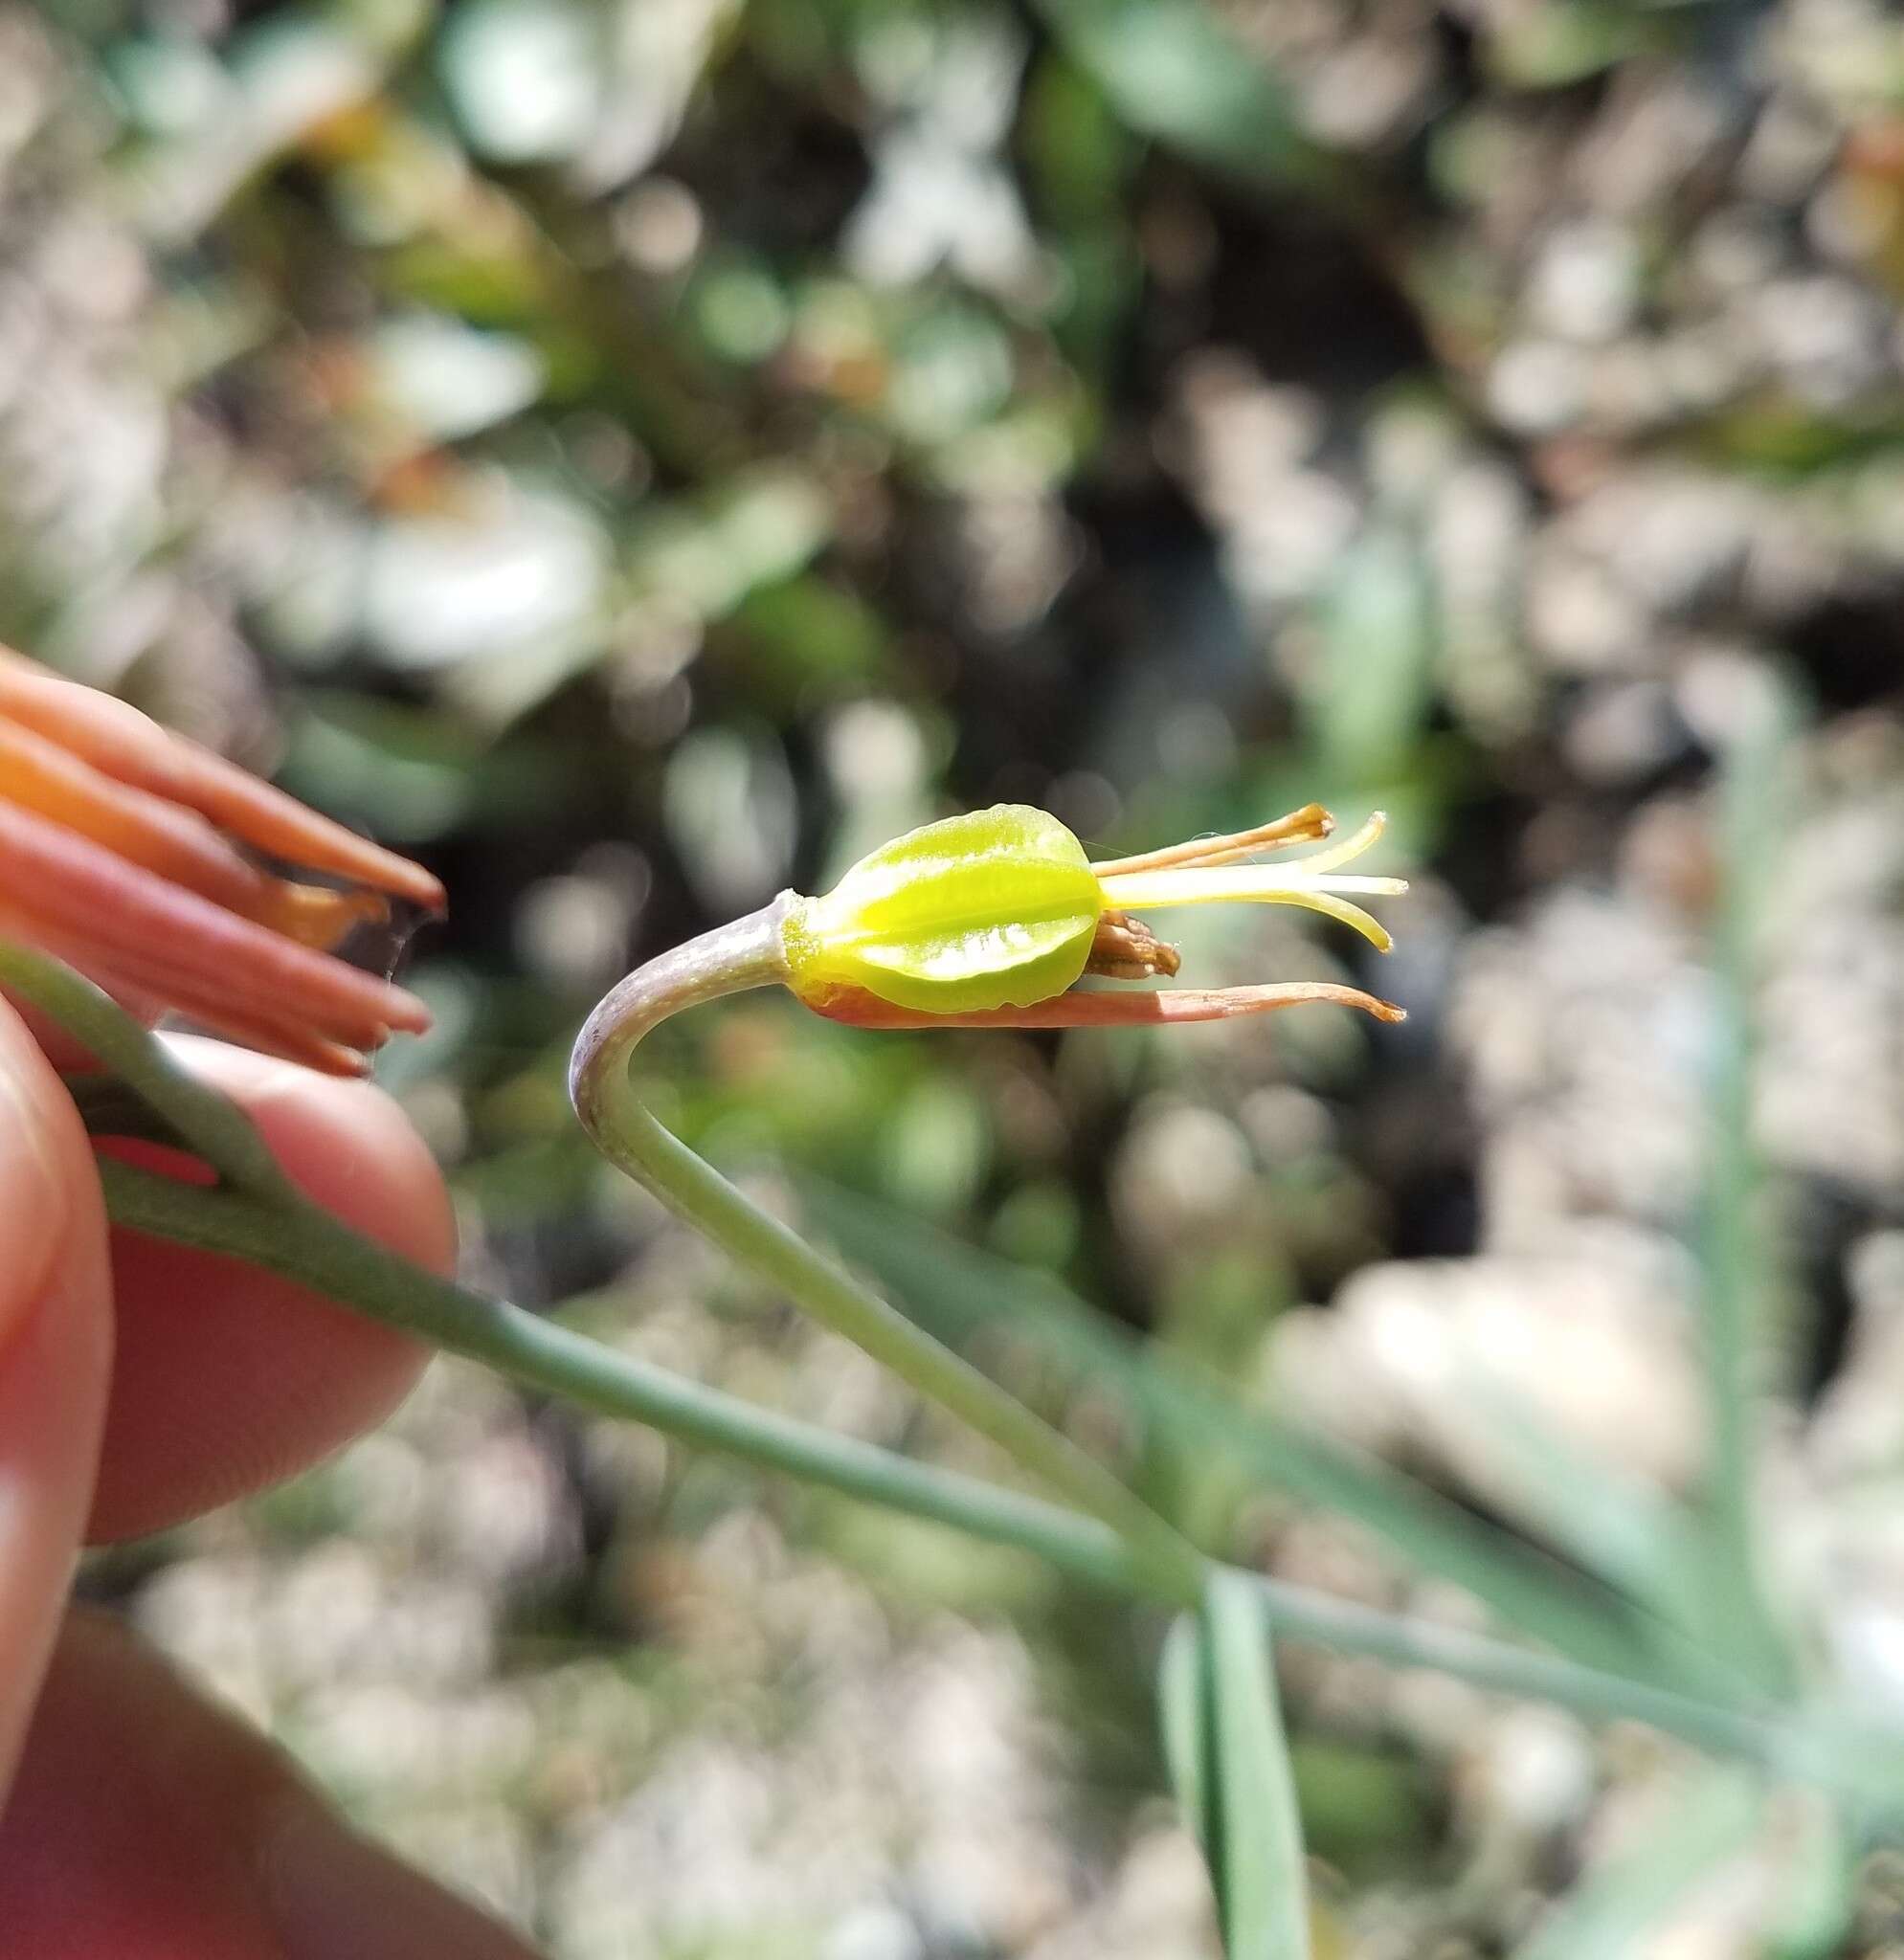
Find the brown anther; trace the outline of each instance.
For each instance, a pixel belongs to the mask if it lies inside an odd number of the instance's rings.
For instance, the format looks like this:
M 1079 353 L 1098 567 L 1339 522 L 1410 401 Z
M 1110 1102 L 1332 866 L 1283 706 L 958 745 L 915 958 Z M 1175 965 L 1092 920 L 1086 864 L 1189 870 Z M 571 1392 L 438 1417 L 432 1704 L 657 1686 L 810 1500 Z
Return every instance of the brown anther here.
M 1086 974 L 1119 980 L 1140 980 L 1156 976 L 1173 977 L 1180 969 L 1180 956 L 1176 947 L 1158 939 L 1145 923 L 1125 913 L 1108 909 L 1099 918 L 1086 969 Z
M 1285 816 L 1244 832 L 1202 838 L 1122 858 L 1093 862 L 1091 869 L 1101 877 L 1164 869 L 1226 864 L 1296 844 L 1326 839 L 1334 829 L 1334 817 L 1319 804 L 1311 803 Z

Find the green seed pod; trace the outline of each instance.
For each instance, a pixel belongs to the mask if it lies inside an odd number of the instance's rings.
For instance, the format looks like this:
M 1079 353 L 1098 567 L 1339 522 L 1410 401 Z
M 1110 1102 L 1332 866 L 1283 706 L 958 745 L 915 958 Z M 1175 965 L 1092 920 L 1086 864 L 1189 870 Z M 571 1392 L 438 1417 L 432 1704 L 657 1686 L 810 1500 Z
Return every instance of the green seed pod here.
M 953 1014 L 1032 1005 L 1066 991 L 1086 970 L 1104 901 L 1079 840 L 1052 816 L 1027 805 L 998 805 L 916 829 L 864 857 L 823 897 L 794 902 L 783 931 L 791 986 L 811 1006 L 856 989 L 896 1006 L 927 1013 Z

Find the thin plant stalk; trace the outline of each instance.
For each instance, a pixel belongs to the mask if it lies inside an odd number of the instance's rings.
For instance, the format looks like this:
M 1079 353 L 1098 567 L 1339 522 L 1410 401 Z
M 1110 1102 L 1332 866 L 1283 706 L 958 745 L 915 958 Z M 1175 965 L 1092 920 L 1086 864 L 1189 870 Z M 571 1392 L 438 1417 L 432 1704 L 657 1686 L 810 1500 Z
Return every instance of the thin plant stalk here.
M 1158 1606 L 1181 1606 L 1180 1591 L 1099 1520 L 782 1415 L 629 1356 L 556 1323 L 418 1269 L 303 1199 L 269 1204 L 232 1191 L 190 1185 L 108 1158 L 99 1166 L 113 1221 L 151 1236 L 240 1259 L 300 1283 L 344 1306 L 606 1416 L 633 1421 L 767 1469 L 1032 1553 L 1069 1577 Z M 1631 1719 L 1765 1768 L 1803 1771 L 1804 1750 L 1775 1711 L 1728 1705 L 1451 1628 L 1391 1614 L 1232 1568 L 1193 1552 L 1201 1584 L 1220 1571 L 1245 1577 L 1262 1592 L 1277 1635 L 1395 1665 L 1438 1671 L 1503 1694 L 1552 1702 L 1592 1720 Z
M 608 1416 L 628 1419 L 765 1468 L 1030 1552 L 1067 1576 L 1162 1606 L 1183 1607 L 1186 1570 L 1200 1599 L 1215 1577 L 1232 1574 L 1258 1589 L 1274 1635 L 1396 1665 L 1438 1671 L 1490 1691 L 1550 1702 L 1592 1720 L 1637 1720 L 1719 1754 L 1865 1794 L 1894 1786 L 1895 1758 L 1867 1739 L 1856 1748 L 1820 1739 L 1777 1706 L 1679 1692 L 1556 1656 L 1367 1607 L 1225 1566 L 1178 1540 L 1187 1567 L 1167 1566 L 1103 1520 L 804 1424 L 623 1354 L 571 1329 L 424 1271 L 358 1234 L 276 1178 L 258 1176 L 258 1134 L 235 1104 L 209 1111 L 203 1087 L 102 991 L 51 959 L 0 945 L 0 978 L 115 1069 L 182 1143 L 181 1117 L 196 1131 L 191 1146 L 222 1178 L 215 1188 L 183 1183 L 111 1158 L 99 1165 L 110 1215 L 125 1228 L 272 1270 L 347 1308 Z
M 1118 1531 L 1162 1586 L 1186 1607 L 1200 1596 L 1202 1560 L 1194 1548 L 1116 1477 L 1023 1404 L 765 1212 L 662 1126 L 638 1100 L 628 1078 L 637 1044 L 661 1021 L 683 1009 L 733 992 L 786 981 L 781 900 L 693 940 L 638 969 L 603 1000 L 578 1037 L 571 1071 L 571 1098 L 582 1125 L 604 1155 L 746 1267 L 780 1290 L 823 1325 L 850 1341 L 930 1401 L 952 1413 L 1010 1456 L 1030 1476 Z

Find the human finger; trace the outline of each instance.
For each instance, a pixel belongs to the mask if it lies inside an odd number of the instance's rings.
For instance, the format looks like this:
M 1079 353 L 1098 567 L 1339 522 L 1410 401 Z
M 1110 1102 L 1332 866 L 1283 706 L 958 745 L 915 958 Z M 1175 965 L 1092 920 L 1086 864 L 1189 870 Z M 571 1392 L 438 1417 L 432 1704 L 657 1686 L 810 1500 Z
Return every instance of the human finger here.
M 0 1001 L 0 1792 L 5 1788 L 61 1611 L 91 1497 L 110 1363 L 112 1322 L 103 1212 L 87 1140 L 56 1075 L 22 1021 Z
M 104 1617 L 78 1610 L 70 1616 L 54 1655 L 10 1803 L 0 1820 L 0 1914 L 9 1960 L 93 1960 L 99 1955 L 191 1956 L 191 1960 L 532 1960 L 529 1949 L 500 1925 L 353 1833 L 279 1750 L 233 1716 L 209 1704 L 141 1641 Z
M 141 1534 L 289 1476 L 385 1416 L 414 1384 L 429 1351 L 403 1336 L 258 1269 L 115 1229 L 111 1237 L 118 1296 L 118 1348 L 90 1536 L 109 1540 Z M 177 1037 L 174 1049 L 199 1076 L 234 1098 L 250 1114 L 294 1184 L 353 1227 L 435 1272 L 454 1264 L 454 1224 L 441 1178 L 425 1146 L 393 1102 L 373 1088 L 205 1039 Z

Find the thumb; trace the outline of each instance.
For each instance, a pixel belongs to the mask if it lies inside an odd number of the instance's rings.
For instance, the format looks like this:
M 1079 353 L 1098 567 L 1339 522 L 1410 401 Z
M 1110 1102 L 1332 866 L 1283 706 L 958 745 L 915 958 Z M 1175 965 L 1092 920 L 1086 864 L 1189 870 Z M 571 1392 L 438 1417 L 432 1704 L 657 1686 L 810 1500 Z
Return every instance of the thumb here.
M 92 1496 L 111 1350 L 110 1280 L 102 1203 L 83 1129 L 51 1065 L 14 1012 L 0 1000 L 0 1794 L 9 1787 L 61 1613 Z
M 98 1960 L 98 1956 L 190 1956 L 190 1960 L 534 1960 L 511 1932 L 352 1832 L 265 1739 L 198 1697 L 143 1643 L 97 1615 L 78 1610 L 70 1616 L 47 1680 L 11 1808 L 0 1825 L 0 1914 L 9 1960 Z

